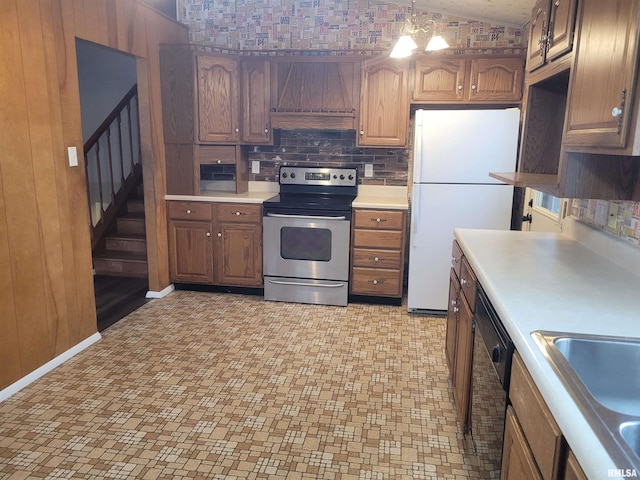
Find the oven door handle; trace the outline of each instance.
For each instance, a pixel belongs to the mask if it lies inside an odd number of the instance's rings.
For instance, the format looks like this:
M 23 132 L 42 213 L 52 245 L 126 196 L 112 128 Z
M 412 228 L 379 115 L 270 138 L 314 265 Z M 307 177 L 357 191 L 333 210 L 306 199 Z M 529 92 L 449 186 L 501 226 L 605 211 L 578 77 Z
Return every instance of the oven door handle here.
M 345 283 L 325 284 L 316 283 L 294 282 L 277 280 L 267 279 L 267 281 L 273 284 L 291 286 L 304 286 L 313 287 L 336 288 L 340 288 L 345 286 Z
M 298 215 L 276 214 L 272 213 L 268 213 L 267 216 L 277 218 L 293 218 L 302 219 L 325 220 L 346 220 L 346 216 L 316 216 Z

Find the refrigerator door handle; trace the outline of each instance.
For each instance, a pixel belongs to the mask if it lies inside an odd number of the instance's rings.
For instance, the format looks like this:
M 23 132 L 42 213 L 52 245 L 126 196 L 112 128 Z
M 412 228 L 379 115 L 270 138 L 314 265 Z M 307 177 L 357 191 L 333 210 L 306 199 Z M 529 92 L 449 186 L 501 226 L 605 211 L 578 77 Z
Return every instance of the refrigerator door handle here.
M 415 119 L 414 152 L 413 158 L 414 166 L 413 172 L 414 174 L 413 183 L 420 183 L 424 181 L 422 173 L 423 165 L 424 161 L 422 157 L 424 153 L 422 148 L 423 140 L 423 124 L 422 117 L 423 111 L 417 109 Z
M 412 240 L 412 247 L 416 247 L 418 243 L 417 240 L 418 235 L 419 215 L 419 210 L 420 202 L 419 197 L 420 187 L 414 184 L 412 194 L 412 215 L 413 219 L 411 236 Z

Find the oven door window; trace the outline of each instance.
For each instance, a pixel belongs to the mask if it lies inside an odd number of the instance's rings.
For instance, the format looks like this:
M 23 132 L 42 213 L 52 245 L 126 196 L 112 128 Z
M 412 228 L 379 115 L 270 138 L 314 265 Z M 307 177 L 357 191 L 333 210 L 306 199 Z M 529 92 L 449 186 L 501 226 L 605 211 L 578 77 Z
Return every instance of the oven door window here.
M 331 258 L 332 231 L 330 229 L 322 228 L 296 227 L 286 226 L 280 228 L 280 254 L 283 259 L 314 261 L 329 262 Z

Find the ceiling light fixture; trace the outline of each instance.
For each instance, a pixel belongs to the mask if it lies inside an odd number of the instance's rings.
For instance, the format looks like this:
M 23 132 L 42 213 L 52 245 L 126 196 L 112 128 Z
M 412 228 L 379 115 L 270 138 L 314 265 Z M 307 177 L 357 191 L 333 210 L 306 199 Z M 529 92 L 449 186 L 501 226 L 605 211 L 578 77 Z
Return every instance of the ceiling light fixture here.
M 404 58 L 412 55 L 414 50 L 418 48 L 416 41 L 417 34 L 422 33 L 426 34 L 431 30 L 431 35 L 426 45 L 425 51 L 434 51 L 449 48 L 448 42 L 441 36 L 436 34 L 437 23 L 430 18 L 423 23 L 419 23 L 415 11 L 415 0 L 411 1 L 411 17 L 406 19 L 401 31 L 401 34 L 396 44 L 390 54 L 391 58 Z

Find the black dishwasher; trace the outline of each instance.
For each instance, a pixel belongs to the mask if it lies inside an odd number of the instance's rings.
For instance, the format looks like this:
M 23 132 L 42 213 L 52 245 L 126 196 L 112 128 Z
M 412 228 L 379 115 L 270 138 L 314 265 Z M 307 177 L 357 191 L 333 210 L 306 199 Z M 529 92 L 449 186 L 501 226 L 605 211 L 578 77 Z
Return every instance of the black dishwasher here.
M 478 285 L 476 297 L 476 309 L 474 319 L 474 345 L 472 361 L 472 380 L 469 431 L 478 468 L 483 478 L 496 479 L 500 477 L 500 471 L 505 418 L 511 367 L 514 346 L 507 332 L 482 288 Z

